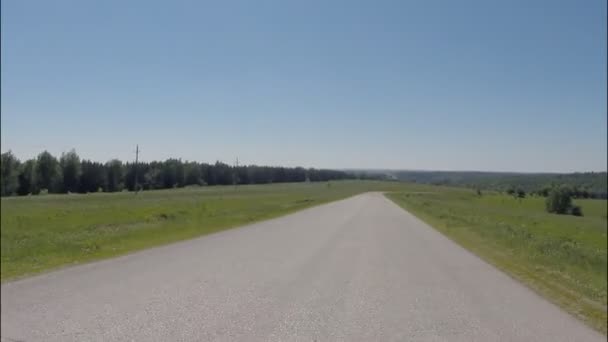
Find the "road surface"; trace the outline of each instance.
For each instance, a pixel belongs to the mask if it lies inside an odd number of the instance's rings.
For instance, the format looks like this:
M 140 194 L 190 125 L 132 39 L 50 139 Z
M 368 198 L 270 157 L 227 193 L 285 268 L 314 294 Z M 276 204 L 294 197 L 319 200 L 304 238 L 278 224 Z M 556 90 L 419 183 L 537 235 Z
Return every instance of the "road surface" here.
M 105 261 L 70 268 L 2 285 L 1 290 L 1 332 L 3 341 L 294 341 L 605 341 L 605 336 L 595 332 L 528 289 L 455 244 L 378 193 L 368 193 L 268 221 Z

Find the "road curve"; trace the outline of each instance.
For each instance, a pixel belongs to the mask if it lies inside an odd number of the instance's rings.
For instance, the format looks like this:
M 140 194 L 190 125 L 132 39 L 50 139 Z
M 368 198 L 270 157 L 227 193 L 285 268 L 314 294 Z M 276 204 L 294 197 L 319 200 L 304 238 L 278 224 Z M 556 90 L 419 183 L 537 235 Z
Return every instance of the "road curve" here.
M 1 332 L 3 341 L 263 341 L 604 341 L 606 337 L 592 330 L 512 279 L 455 244 L 378 193 L 368 193 L 275 219 L 113 259 L 70 268 L 1 285 Z

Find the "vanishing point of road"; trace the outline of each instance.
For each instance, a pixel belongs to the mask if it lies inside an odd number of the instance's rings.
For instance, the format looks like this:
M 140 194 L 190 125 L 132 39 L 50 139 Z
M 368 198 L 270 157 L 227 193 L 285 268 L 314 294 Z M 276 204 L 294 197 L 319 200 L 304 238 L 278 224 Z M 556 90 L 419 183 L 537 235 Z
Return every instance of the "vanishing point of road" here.
M 533 292 L 449 240 L 378 193 L 367 193 L 279 218 L 121 257 L 69 268 L 5 284 L 1 288 L 1 329 L 2 341 L 379 341 L 605 341 L 606 337 L 589 328 Z

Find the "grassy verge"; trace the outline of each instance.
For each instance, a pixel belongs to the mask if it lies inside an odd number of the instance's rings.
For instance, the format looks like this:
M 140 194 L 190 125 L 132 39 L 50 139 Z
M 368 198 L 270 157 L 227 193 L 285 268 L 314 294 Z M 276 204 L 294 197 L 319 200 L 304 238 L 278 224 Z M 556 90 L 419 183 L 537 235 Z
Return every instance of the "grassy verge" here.
M 411 193 L 399 192 L 387 194 L 389 198 L 431 225 L 456 242 L 508 273 L 605 334 L 607 330 L 607 234 L 606 201 L 596 200 L 586 200 L 574 201 L 583 208 L 584 217 L 579 217 L 549 214 L 544 212 L 544 198 L 530 198 L 519 200 L 503 195 L 489 193 L 478 197 L 472 190 L 435 187 L 431 193 Z
M 384 191 L 402 188 L 402 184 L 391 182 L 353 181 L 341 181 L 328 183 L 305 183 L 239 186 L 220 186 L 143 192 L 137 195 L 130 193 L 71 195 L 51 195 L 1 199 L 1 281 L 37 273 L 62 266 L 120 255 L 133 251 L 198 236 L 241 225 L 290 213 L 294 211 L 372 190 Z

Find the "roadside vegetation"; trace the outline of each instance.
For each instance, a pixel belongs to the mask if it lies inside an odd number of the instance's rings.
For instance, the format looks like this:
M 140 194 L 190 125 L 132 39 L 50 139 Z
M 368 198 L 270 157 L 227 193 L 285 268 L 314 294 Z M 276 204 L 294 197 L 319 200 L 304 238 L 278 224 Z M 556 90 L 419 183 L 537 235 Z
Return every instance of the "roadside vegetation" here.
M 286 214 L 305 208 L 369 191 L 393 191 L 405 188 L 404 184 L 395 182 L 367 181 L 334 181 L 330 182 L 291 183 L 264 185 L 191 187 L 180 189 L 145 191 L 136 194 L 132 192 L 6 197 L 1 199 L 1 281 L 68 265 L 120 255 L 133 251 L 202 235 L 245 224 Z
M 553 193 L 552 197 L 507 195 L 494 192 L 434 186 L 428 192 L 399 192 L 388 194 L 389 198 L 419 217 L 456 242 L 513 276 L 604 333 L 607 329 L 607 200 L 575 199 L 569 204 L 570 197 L 564 195 L 561 189 Z M 583 212 L 585 216 L 561 215 L 547 212 L 549 201 L 558 201 L 557 206 L 566 211 L 576 206 Z

